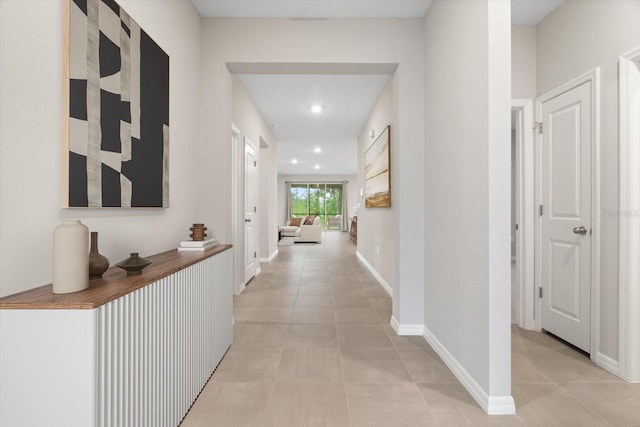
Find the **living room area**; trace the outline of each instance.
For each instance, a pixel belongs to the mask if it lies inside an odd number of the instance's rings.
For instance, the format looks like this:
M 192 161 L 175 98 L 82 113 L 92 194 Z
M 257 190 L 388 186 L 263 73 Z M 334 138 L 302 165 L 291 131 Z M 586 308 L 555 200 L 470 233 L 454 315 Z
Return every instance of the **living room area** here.
M 280 246 L 295 243 L 321 243 L 326 232 L 348 232 L 353 217 L 357 215 L 356 175 L 323 176 L 319 175 L 280 175 L 278 180 L 279 200 L 279 214 L 278 238 Z

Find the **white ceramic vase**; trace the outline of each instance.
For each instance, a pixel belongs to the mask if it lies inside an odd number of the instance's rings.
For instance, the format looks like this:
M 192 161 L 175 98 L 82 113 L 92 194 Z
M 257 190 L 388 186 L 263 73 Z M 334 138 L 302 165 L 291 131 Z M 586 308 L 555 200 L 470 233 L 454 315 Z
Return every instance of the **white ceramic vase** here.
M 62 294 L 80 291 L 87 288 L 89 283 L 89 229 L 79 220 L 64 220 L 63 223 L 57 226 L 54 231 L 53 242 L 53 294 Z

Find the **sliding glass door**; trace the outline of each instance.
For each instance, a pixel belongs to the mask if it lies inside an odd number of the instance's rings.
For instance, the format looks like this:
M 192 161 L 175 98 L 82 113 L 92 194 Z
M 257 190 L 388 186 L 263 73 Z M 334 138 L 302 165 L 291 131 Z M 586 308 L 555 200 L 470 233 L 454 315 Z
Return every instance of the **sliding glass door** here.
M 307 184 L 291 184 L 291 210 L 292 216 L 297 217 L 301 217 L 308 216 L 309 208 L 309 190 Z
M 324 192 L 326 197 L 325 210 L 326 228 L 339 230 L 342 229 L 342 210 L 343 184 L 325 184 Z
M 319 216 L 324 229 L 331 229 L 340 230 L 342 227 L 342 208 L 343 184 L 339 183 L 291 183 L 291 209 L 292 215 L 296 217 L 315 216 Z

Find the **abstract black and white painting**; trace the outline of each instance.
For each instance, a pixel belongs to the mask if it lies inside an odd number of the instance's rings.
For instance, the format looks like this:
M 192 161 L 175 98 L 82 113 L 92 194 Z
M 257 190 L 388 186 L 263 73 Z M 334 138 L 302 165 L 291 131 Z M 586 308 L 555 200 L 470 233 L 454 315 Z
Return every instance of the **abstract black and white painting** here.
M 114 0 L 68 0 L 68 60 L 68 145 L 67 206 L 96 208 L 107 207 L 168 207 L 169 181 L 169 57 Z

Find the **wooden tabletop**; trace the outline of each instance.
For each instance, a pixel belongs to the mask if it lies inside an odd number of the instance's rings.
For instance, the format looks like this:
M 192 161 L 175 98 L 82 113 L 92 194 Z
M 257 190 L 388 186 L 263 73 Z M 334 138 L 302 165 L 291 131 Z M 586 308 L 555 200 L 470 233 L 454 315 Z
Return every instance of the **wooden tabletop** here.
M 111 267 L 106 271 L 101 279 L 94 279 L 89 281 L 89 288 L 78 292 L 63 294 L 53 294 L 51 284 L 36 288 L 16 294 L 0 298 L 0 309 L 93 309 L 105 304 L 199 262 L 231 248 L 231 245 L 220 245 L 201 252 L 196 251 L 182 252 L 173 250 L 150 256 L 144 257 L 154 262 L 142 271 L 140 275 L 127 276 L 125 271 L 115 266 Z

